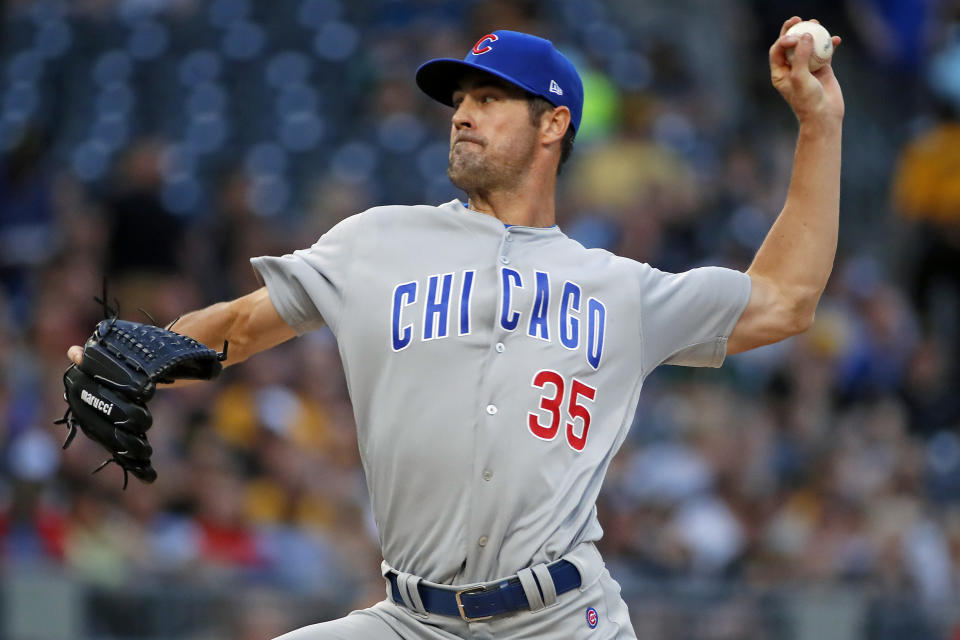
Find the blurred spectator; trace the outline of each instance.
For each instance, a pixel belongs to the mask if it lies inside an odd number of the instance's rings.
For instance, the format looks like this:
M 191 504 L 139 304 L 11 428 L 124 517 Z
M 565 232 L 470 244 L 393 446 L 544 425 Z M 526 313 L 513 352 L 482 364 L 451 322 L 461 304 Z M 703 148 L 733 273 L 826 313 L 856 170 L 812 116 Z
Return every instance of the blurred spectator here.
M 83 580 L 100 585 L 117 587 L 125 583 L 133 567 L 132 563 L 141 552 L 137 545 L 138 540 L 130 535 L 130 530 L 122 513 L 117 513 L 112 502 L 84 487 L 80 487 L 73 493 L 66 544 L 66 563 Z
M 3 510 L 0 514 L 0 548 L 4 561 L 14 565 L 22 563 L 28 564 L 33 563 L 41 565 L 52 562 L 58 562 L 63 560 L 66 531 L 66 523 L 62 513 L 49 502 L 44 495 L 44 487 L 41 483 L 26 481 L 16 481 L 8 487 L 8 495 L 4 501 Z
M 914 253 L 914 265 L 910 283 L 915 302 L 923 317 L 928 330 L 955 340 L 955 328 L 960 322 L 960 309 L 957 305 L 960 294 L 960 185 L 960 124 L 954 111 L 944 107 L 935 126 L 924 132 L 905 147 L 899 161 L 893 184 L 893 202 L 898 211 L 918 225 L 918 245 Z
M 58 248 L 57 243 L 58 237 L 51 190 L 52 181 L 46 156 L 47 135 L 35 127 L 25 129 L 18 142 L 6 155 L 0 156 L 0 282 L 11 306 L 10 311 L 21 323 L 28 313 L 34 283 L 30 279 L 34 269 L 50 259 Z
M 932 25 L 939 16 L 941 2 L 937 0 L 914 0 L 907 2 L 896 0 L 848 0 L 846 4 L 851 23 L 857 30 L 860 40 L 874 62 L 884 68 L 887 73 L 894 72 L 898 81 L 906 80 L 909 84 L 901 93 L 908 97 L 917 93 L 913 90 L 918 86 L 921 72 L 926 61 L 934 31 Z
M 112 276 L 151 278 L 175 273 L 182 261 L 183 223 L 163 205 L 160 192 L 162 182 L 161 165 L 165 146 L 158 141 L 146 140 L 131 148 L 118 166 L 115 181 L 106 200 L 106 210 L 109 233 L 108 274 Z

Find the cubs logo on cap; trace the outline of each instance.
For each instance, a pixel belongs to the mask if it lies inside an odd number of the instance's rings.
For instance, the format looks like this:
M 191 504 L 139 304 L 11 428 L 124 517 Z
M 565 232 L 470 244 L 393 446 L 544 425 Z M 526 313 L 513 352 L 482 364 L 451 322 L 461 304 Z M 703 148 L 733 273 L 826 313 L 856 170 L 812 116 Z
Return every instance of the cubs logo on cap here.
M 566 106 L 571 112 L 571 125 L 577 131 L 581 121 L 583 102 L 583 85 L 576 68 L 549 40 L 523 33 L 499 29 L 479 39 L 463 60 L 445 58 L 430 60 L 419 67 L 416 74 L 416 83 L 427 95 L 444 104 L 452 106 L 452 96 L 462 76 L 472 70 L 480 70 L 507 81 L 533 94 L 543 98 L 555 106 Z
M 481 55 L 490 51 L 493 48 L 488 44 L 496 41 L 500 38 L 494 34 L 488 34 L 479 40 L 473 47 L 472 52 L 475 55 Z

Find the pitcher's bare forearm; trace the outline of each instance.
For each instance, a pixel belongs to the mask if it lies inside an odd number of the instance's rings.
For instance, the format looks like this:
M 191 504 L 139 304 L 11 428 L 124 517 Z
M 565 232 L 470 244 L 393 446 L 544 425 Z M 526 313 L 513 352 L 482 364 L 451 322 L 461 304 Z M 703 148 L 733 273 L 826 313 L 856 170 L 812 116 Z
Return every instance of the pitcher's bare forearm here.
M 245 296 L 228 302 L 222 302 L 184 315 L 171 326 L 171 330 L 187 335 L 213 348 L 222 348 L 225 341 L 229 344 L 226 366 L 246 360 L 249 356 L 272 347 L 297 335 L 276 312 L 265 286 Z
M 839 214 L 842 121 L 838 118 L 822 118 L 800 124 L 793 173 L 785 204 L 748 270 L 751 277 L 775 281 L 782 292 L 788 292 L 798 316 L 811 318 L 831 273 L 837 247 Z
M 191 337 L 212 348 L 222 349 L 225 341 L 229 344 L 227 358 L 223 365 L 228 366 L 244 361 L 252 355 L 270 348 L 295 336 L 295 332 L 275 310 L 265 287 L 240 298 L 227 302 L 221 302 L 186 314 L 173 323 L 171 330 Z M 82 357 L 82 346 L 73 346 L 68 351 L 68 358 L 78 365 Z M 175 386 L 181 386 L 191 381 L 179 381 Z

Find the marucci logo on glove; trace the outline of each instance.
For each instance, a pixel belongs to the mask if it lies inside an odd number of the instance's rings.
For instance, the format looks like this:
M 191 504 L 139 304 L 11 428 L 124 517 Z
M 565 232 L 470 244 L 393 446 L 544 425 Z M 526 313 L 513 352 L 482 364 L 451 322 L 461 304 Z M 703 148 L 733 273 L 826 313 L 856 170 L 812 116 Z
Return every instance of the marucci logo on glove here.
M 110 416 L 113 409 L 114 405 L 92 394 L 85 390 L 81 390 L 81 400 L 87 404 L 108 416 Z

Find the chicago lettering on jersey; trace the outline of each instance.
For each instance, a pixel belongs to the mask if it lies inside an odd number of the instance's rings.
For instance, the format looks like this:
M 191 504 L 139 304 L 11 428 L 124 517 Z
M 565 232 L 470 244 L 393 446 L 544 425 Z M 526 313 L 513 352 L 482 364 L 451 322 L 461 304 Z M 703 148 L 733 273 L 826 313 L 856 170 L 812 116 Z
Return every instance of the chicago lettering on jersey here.
M 500 301 L 497 315 L 499 328 L 511 332 L 521 330 L 529 337 L 549 342 L 557 342 L 567 350 L 583 350 L 587 361 L 593 369 L 598 369 L 602 358 L 605 332 L 606 307 L 600 300 L 590 297 L 586 299 L 579 284 L 568 280 L 564 282 L 558 296 L 551 297 L 551 281 L 549 272 L 537 271 L 525 275 L 511 268 L 501 268 L 499 275 Z M 465 270 L 461 272 L 430 275 L 423 280 L 400 283 L 393 288 L 391 311 L 391 341 L 394 352 L 403 351 L 416 340 L 422 342 L 454 336 L 465 336 L 471 333 L 471 306 L 476 270 Z M 528 287 L 532 293 L 532 305 L 522 310 L 516 301 Z M 416 313 L 412 307 L 421 303 L 422 313 Z M 550 317 L 555 319 L 555 326 L 551 326 Z

